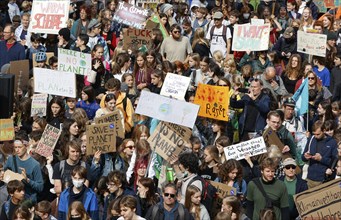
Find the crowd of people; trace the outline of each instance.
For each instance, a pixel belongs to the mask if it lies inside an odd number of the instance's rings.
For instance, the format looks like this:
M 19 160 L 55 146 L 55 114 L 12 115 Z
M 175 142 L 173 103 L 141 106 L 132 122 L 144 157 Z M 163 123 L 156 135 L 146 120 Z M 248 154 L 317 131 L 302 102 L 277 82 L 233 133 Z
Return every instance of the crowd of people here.
M 322 16 L 313 0 L 258 0 L 223 1 L 203 0 L 181 1 L 160 1 L 155 10 L 159 20 L 158 26 L 151 30 L 152 36 L 148 45 L 125 47 L 123 33 L 128 26 L 113 19 L 119 0 L 95 0 L 71 1 L 67 27 L 59 30 L 58 35 L 29 32 L 32 6 L 32 0 L 8 0 L 0 2 L 0 63 L 1 73 L 8 73 L 11 61 L 29 60 L 30 68 L 28 86 L 18 86 L 13 104 L 14 140 L 0 142 L 0 220 L 54 220 L 115 220 L 194 220 L 300 219 L 294 200 L 294 195 L 341 177 L 341 9 L 334 9 Z M 184 144 L 182 154 L 173 155 L 168 162 L 155 152 L 148 139 L 155 131 L 160 120 L 135 113 L 142 89 L 159 95 L 167 73 L 178 74 L 190 78 L 190 84 L 184 98 L 186 102 L 194 102 L 196 90 L 199 84 L 228 87 L 229 107 L 226 113 L 230 116 L 228 122 L 189 115 L 196 118 L 190 139 Z M 34 67 L 58 70 L 58 48 L 88 53 L 92 56 L 91 75 L 76 75 L 77 98 L 48 94 L 46 117 L 31 116 L 32 98 L 34 94 Z M 92 155 L 87 155 L 87 127 L 98 118 L 117 111 L 121 115 L 125 138 L 116 137 L 116 152 L 103 152 L 99 150 Z M 250 23 L 253 18 L 270 25 L 269 46 L 267 51 L 232 51 L 234 25 Z M 267 144 L 267 153 L 255 156 L 246 154 L 242 160 L 227 159 L 225 153 L 229 146 L 261 136 L 267 128 L 273 129 L 282 145 Z M 298 31 L 326 35 L 326 56 L 322 57 L 297 52 L 297 41 Z M 60 129 L 61 133 L 52 155 L 45 157 L 38 154 L 35 150 L 47 125 Z M 298 116 L 296 102 L 292 97 L 302 84 L 307 82 L 309 90 L 309 110 Z M 216 188 L 209 181 L 221 183 L 234 188 L 236 192 L 219 199 Z M 8 170 L 18 174 L 12 181 L 6 181 L 3 173 Z M 48 52 L 53 53 L 52 57 L 47 57 Z

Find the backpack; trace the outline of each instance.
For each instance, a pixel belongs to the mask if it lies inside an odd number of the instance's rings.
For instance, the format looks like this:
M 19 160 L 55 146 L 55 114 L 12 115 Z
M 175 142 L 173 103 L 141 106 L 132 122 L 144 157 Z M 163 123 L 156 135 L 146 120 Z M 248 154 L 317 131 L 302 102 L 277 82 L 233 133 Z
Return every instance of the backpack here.
M 188 186 L 192 185 L 193 182 L 199 180 L 201 181 L 202 185 L 201 203 L 202 203 L 210 214 L 211 214 L 211 212 L 215 198 L 217 198 L 217 189 L 207 180 L 198 175 L 197 174 L 188 184 Z
M 279 208 L 280 208 L 280 206 L 279 201 L 271 200 L 273 199 L 269 198 L 264 189 L 261 183 L 261 182 L 260 178 L 255 178 L 257 179 L 252 180 L 263 195 L 263 197 L 264 197 L 266 201 L 266 205 L 265 208 L 273 209 L 274 207 L 275 206 Z
M 61 180 L 63 180 L 63 176 L 65 167 L 65 160 L 61 160 L 63 161 L 60 161 L 59 168 Z M 82 160 L 80 165 L 84 167 L 85 169 L 86 167 L 86 163 L 83 161 Z
M 185 211 L 183 205 L 179 203 L 178 209 L 177 209 L 179 214 L 179 218 L 180 220 L 184 220 L 185 218 Z M 155 220 L 156 215 L 159 209 L 159 205 L 154 205 L 152 211 L 152 213 L 151 220 Z
M 216 35 L 214 36 L 222 37 L 225 43 L 226 44 L 227 44 L 226 33 L 227 33 L 227 29 L 228 27 L 224 25 L 223 24 L 223 28 L 222 35 Z M 214 34 L 215 26 L 214 24 L 210 30 L 210 42 L 212 39 Z

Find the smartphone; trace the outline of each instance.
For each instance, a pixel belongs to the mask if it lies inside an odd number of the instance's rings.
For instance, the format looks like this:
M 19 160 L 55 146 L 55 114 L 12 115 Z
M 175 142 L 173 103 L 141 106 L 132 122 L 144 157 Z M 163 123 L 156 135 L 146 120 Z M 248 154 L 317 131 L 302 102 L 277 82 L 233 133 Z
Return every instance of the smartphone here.
M 248 93 L 249 91 L 249 89 L 245 88 L 239 88 L 236 90 L 242 93 Z

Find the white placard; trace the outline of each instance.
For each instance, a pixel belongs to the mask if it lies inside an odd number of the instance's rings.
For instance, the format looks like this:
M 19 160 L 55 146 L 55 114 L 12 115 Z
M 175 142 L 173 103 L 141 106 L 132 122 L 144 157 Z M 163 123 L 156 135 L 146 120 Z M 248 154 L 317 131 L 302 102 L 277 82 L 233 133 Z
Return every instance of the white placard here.
M 311 33 L 307 33 L 303 31 L 298 31 L 297 42 L 297 52 L 306 53 L 304 54 L 314 55 L 322 57 L 326 57 L 326 49 L 327 35 L 323 34 Z
M 76 79 L 75 74 L 71 73 L 48 69 L 42 68 L 35 68 L 33 69 L 34 75 L 34 91 L 36 92 L 49 94 L 68 97 L 76 98 Z
M 263 137 L 259 137 L 257 138 L 251 139 L 251 140 L 239 143 L 234 145 L 228 146 L 224 148 L 224 152 L 227 160 L 232 159 L 240 160 L 245 158 L 246 155 L 249 155 L 251 157 L 257 155 L 262 154 L 267 152 L 266 147 L 266 145 Z
M 69 16 L 69 12 L 70 0 L 63 0 L 55 1 L 51 0 L 47 1 L 45 0 L 34 0 L 32 5 L 31 18 L 29 28 L 29 32 L 49 34 L 58 34 L 59 29 L 67 27 L 67 23 Z
M 164 82 L 160 93 L 161 95 L 169 97 L 178 99 L 179 100 L 184 100 L 184 97 L 188 88 L 191 79 L 189 78 L 191 77 L 187 77 L 171 73 L 167 73 L 166 77 Z
M 248 24 L 234 25 L 234 30 L 232 44 L 232 50 L 235 51 L 261 51 L 268 50 L 269 44 L 270 26 L 269 24 L 257 25 L 246 23 Z
M 135 112 L 138 114 L 144 115 L 158 119 L 164 121 L 173 123 L 191 128 L 193 128 L 197 115 L 199 109 L 199 105 L 197 105 L 183 101 L 176 100 L 153 93 L 142 90 L 138 105 Z
M 69 50 L 60 48 L 58 50 L 58 70 L 62 72 L 71 72 L 75 74 L 82 75 L 89 75 L 89 74 L 91 70 L 91 62 L 92 62 L 91 58 L 91 54 L 78 52 L 73 50 Z
M 264 19 L 257 19 L 251 18 L 251 24 L 254 25 L 264 25 Z
M 36 116 L 37 116 L 41 117 L 46 116 L 47 102 L 48 95 L 46 94 L 34 94 L 32 99 L 31 112 L 31 117 Z

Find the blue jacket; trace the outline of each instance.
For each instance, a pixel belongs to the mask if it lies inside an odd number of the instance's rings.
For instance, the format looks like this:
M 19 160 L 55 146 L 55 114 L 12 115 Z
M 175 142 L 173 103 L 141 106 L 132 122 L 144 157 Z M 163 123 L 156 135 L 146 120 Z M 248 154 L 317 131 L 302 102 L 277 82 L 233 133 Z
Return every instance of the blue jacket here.
M 11 63 L 9 62 L 11 61 L 25 60 L 25 48 L 20 43 L 16 42 L 14 44 L 10 49 L 7 49 L 6 42 L 6 41 L 2 40 L 4 41 L 0 41 L 0 68 L 5 64 Z
M 328 167 L 329 169 L 334 158 L 338 156 L 337 148 L 337 144 L 336 140 L 329 136 L 327 136 L 322 140 L 321 140 L 323 143 L 323 147 L 317 149 L 317 142 L 316 138 L 313 136 L 308 139 L 308 140 L 307 144 L 302 155 L 302 159 L 305 163 L 309 161 L 309 165 L 307 178 L 311 180 L 320 182 L 324 181 L 325 177 L 325 172 Z M 322 157 L 321 161 L 319 161 L 312 159 L 307 160 L 304 156 L 304 154 L 309 151 L 311 155 L 316 155 L 314 154 L 319 153 Z
M 85 189 L 82 203 L 83 203 L 85 209 L 89 215 L 92 220 L 99 220 L 99 212 L 98 203 L 96 195 L 91 189 L 86 187 Z M 69 202 L 70 190 L 72 190 L 72 187 L 70 187 L 66 189 L 61 193 L 58 208 L 58 220 L 66 220 L 69 206 Z
M 266 125 L 266 119 L 267 115 L 270 110 L 270 98 L 267 94 L 263 93 L 255 100 L 252 100 L 248 95 L 244 95 L 240 100 L 233 99 L 231 96 L 230 100 L 230 104 L 232 108 L 243 108 L 243 111 L 239 119 L 239 130 L 241 135 L 242 135 L 244 131 L 244 127 L 247 122 L 246 121 L 246 116 L 248 113 L 248 106 L 250 105 L 254 105 L 258 110 L 257 118 L 256 119 L 255 132 L 259 132 L 259 131 L 263 130 Z

